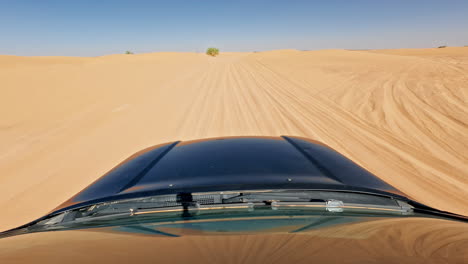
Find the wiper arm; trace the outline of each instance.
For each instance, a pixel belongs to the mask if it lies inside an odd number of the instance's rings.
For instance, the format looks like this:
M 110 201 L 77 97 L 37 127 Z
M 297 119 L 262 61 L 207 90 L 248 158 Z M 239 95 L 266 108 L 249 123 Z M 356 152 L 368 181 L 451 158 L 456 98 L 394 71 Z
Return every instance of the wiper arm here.
M 238 193 L 222 200 L 224 203 L 255 202 L 264 202 L 266 203 L 274 201 L 281 202 L 326 202 L 332 200 L 337 200 L 345 203 L 390 206 L 399 206 L 397 200 L 393 198 L 374 194 L 353 192 L 349 191 L 320 191 L 298 190 L 283 190 L 281 191 L 258 191 L 253 192 L 251 191 Z
M 244 192 L 234 196 L 222 200 L 223 204 L 224 203 L 262 202 L 266 204 L 271 204 L 271 202 L 277 201 L 300 202 L 326 202 L 326 199 L 322 198 L 318 198 L 310 195 L 310 194 L 303 192 Z

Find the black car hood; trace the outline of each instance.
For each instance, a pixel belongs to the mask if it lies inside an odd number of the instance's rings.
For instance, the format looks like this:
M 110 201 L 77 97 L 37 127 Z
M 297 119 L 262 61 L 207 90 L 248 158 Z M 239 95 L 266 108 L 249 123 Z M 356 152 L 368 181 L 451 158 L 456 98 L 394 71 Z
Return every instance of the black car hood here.
M 370 193 L 404 199 L 404 194 L 329 147 L 319 142 L 303 138 L 282 136 L 283 137 L 228 137 L 169 143 L 155 146 L 136 153 L 50 213 L 55 213 L 95 203 L 153 195 L 218 191 L 251 190 L 298 189 L 348 191 Z

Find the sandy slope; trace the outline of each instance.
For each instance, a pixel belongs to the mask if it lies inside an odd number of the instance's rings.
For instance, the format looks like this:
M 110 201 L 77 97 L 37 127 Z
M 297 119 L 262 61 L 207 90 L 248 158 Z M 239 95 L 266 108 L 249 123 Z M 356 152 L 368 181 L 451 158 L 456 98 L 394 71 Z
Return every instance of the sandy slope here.
M 161 53 L 134 55 L 116 55 L 93 58 L 0 56 L 0 206 L 1 210 L 0 230 L 17 226 L 44 214 L 79 191 L 119 162 L 140 149 L 163 142 L 217 136 L 246 135 L 293 135 L 310 137 L 327 143 L 414 198 L 441 209 L 468 215 L 468 52 L 468 48 L 448 48 L 444 49 L 410 50 L 352 51 L 339 50 L 307 51 L 286 50 L 255 53 L 224 53 L 216 58 L 194 53 Z

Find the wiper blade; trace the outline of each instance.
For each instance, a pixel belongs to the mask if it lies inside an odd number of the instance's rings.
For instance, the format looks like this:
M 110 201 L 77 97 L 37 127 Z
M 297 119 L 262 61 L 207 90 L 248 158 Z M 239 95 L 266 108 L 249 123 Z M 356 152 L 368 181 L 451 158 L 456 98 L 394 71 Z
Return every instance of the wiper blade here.
M 367 204 L 389 206 L 398 206 L 397 200 L 393 198 L 380 195 L 347 191 L 330 191 L 288 190 L 282 191 L 260 191 L 252 192 L 248 191 L 239 193 L 238 195 L 223 199 L 223 203 L 238 202 L 266 202 L 270 201 L 289 202 L 325 202 L 331 200 L 338 200 L 346 203 L 361 204 Z

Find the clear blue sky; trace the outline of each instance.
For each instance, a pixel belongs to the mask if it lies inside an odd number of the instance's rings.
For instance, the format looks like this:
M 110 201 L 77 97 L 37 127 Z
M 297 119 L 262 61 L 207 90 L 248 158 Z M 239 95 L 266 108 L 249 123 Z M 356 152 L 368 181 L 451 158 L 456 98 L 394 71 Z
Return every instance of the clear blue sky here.
M 203 51 L 209 46 L 216 46 L 222 51 L 256 51 L 276 49 L 330 49 L 341 48 L 350 49 L 435 47 L 440 45 L 457 46 L 468 45 L 468 1 L 444 0 L 330 0 L 316 1 L 234 0 L 214 1 L 210 0 L 188 1 L 171 0 L 163 1 L 135 0 L 0 0 L 0 54 L 25 55 L 48 55 L 93 56 L 118 53 L 130 50 L 138 53 L 164 51 Z

